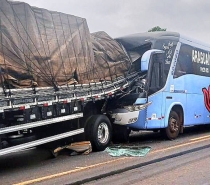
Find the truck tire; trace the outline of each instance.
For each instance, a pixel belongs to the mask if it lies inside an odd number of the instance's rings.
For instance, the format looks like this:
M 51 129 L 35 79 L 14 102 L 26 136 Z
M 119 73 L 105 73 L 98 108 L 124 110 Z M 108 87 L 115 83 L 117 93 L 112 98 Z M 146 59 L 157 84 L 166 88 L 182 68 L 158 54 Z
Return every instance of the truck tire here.
M 103 115 L 93 115 L 87 119 L 85 126 L 85 138 L 91 142 L 93 152 L 94 151 L 102 151 L 106 149 L 109 145 L 111 141 L 112 137 L 112 127 L 110 121 L 107 116 Z
M 178 137 L 180 130 L 180 120 L 178 115 L 175 111 L 171 111 L 169 115 L 168 124 L 167 128 L 165 128 L 165 135 L 167 139 L 172 140 L 176 139 Z
M 113 137 L 112 141 L 115 143 L 124 143 L 129 142 L 129 135 L 131 131 L 127 126 L 117 125 L 114 124 L 113 127 Z

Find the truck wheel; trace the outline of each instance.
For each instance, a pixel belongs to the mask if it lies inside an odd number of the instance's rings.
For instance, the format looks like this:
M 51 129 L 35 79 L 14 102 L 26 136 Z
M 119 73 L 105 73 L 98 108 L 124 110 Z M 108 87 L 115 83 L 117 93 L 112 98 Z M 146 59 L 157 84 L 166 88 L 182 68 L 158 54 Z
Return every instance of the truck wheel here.
M 111 140 L 115 143 L 124 143 L 129 142 L 129 135 L 131 131 L 128 127 L 120 125 L 115 125 L 114 123 L 113 128 L 113 140 Z
M 93 115 L 87 119 L 85 129 L 85 133 L 86 139 L 90 141 L 92 146 L 93 151 L 102 151 L 106 149 L 110 143 L 112 138 L 111 139 L 112 133 L 112 129 L 111 124 L 108 118 L 104 115 Z
M 180 122 L 178 114 L 174 111 L 171 111 L 169 115 L 168 126 L 165 130 L 165 134 L 167 138 L 171 140 L 176 139 L 179 134 L 180 130 Z

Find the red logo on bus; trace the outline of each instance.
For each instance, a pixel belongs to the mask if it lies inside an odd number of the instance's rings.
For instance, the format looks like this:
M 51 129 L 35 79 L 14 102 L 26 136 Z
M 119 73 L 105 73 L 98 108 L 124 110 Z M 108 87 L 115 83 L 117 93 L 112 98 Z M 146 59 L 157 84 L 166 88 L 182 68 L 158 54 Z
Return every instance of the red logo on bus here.
M 210 86 L 209 84 L 208 90 L 205 88 L 202 89 L 204 96 L 204 102 L 206 107 L 209 112 L 210 112 Z

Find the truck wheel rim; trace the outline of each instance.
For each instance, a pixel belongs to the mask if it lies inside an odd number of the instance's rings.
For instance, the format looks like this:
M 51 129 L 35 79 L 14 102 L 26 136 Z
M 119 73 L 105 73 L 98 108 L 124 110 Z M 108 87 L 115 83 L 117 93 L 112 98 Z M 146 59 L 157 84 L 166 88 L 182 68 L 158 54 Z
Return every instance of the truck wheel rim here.
M 109 135 L 109 131 L 108 127 L 106 123 L 100 123 L 100 125 L 98 127 L 98 139 L 100 143 L 106 143 L 108 139 Z

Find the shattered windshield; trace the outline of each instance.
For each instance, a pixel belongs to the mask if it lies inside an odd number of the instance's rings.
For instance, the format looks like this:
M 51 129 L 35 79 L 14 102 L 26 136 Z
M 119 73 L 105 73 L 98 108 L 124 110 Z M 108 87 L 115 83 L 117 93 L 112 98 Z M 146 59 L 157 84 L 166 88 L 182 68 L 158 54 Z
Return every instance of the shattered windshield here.
M 150 50 L 151 48 L 152 43 L 148 42 L 150 43 L 147 43 L 143 45 L 133 48 L 132 49 L 127 51 L 130 58 L 132 62 L 131 72 L 138 71 L 136 72 L 141 72 L 141 59 L 143 55 L 146 51 Z

